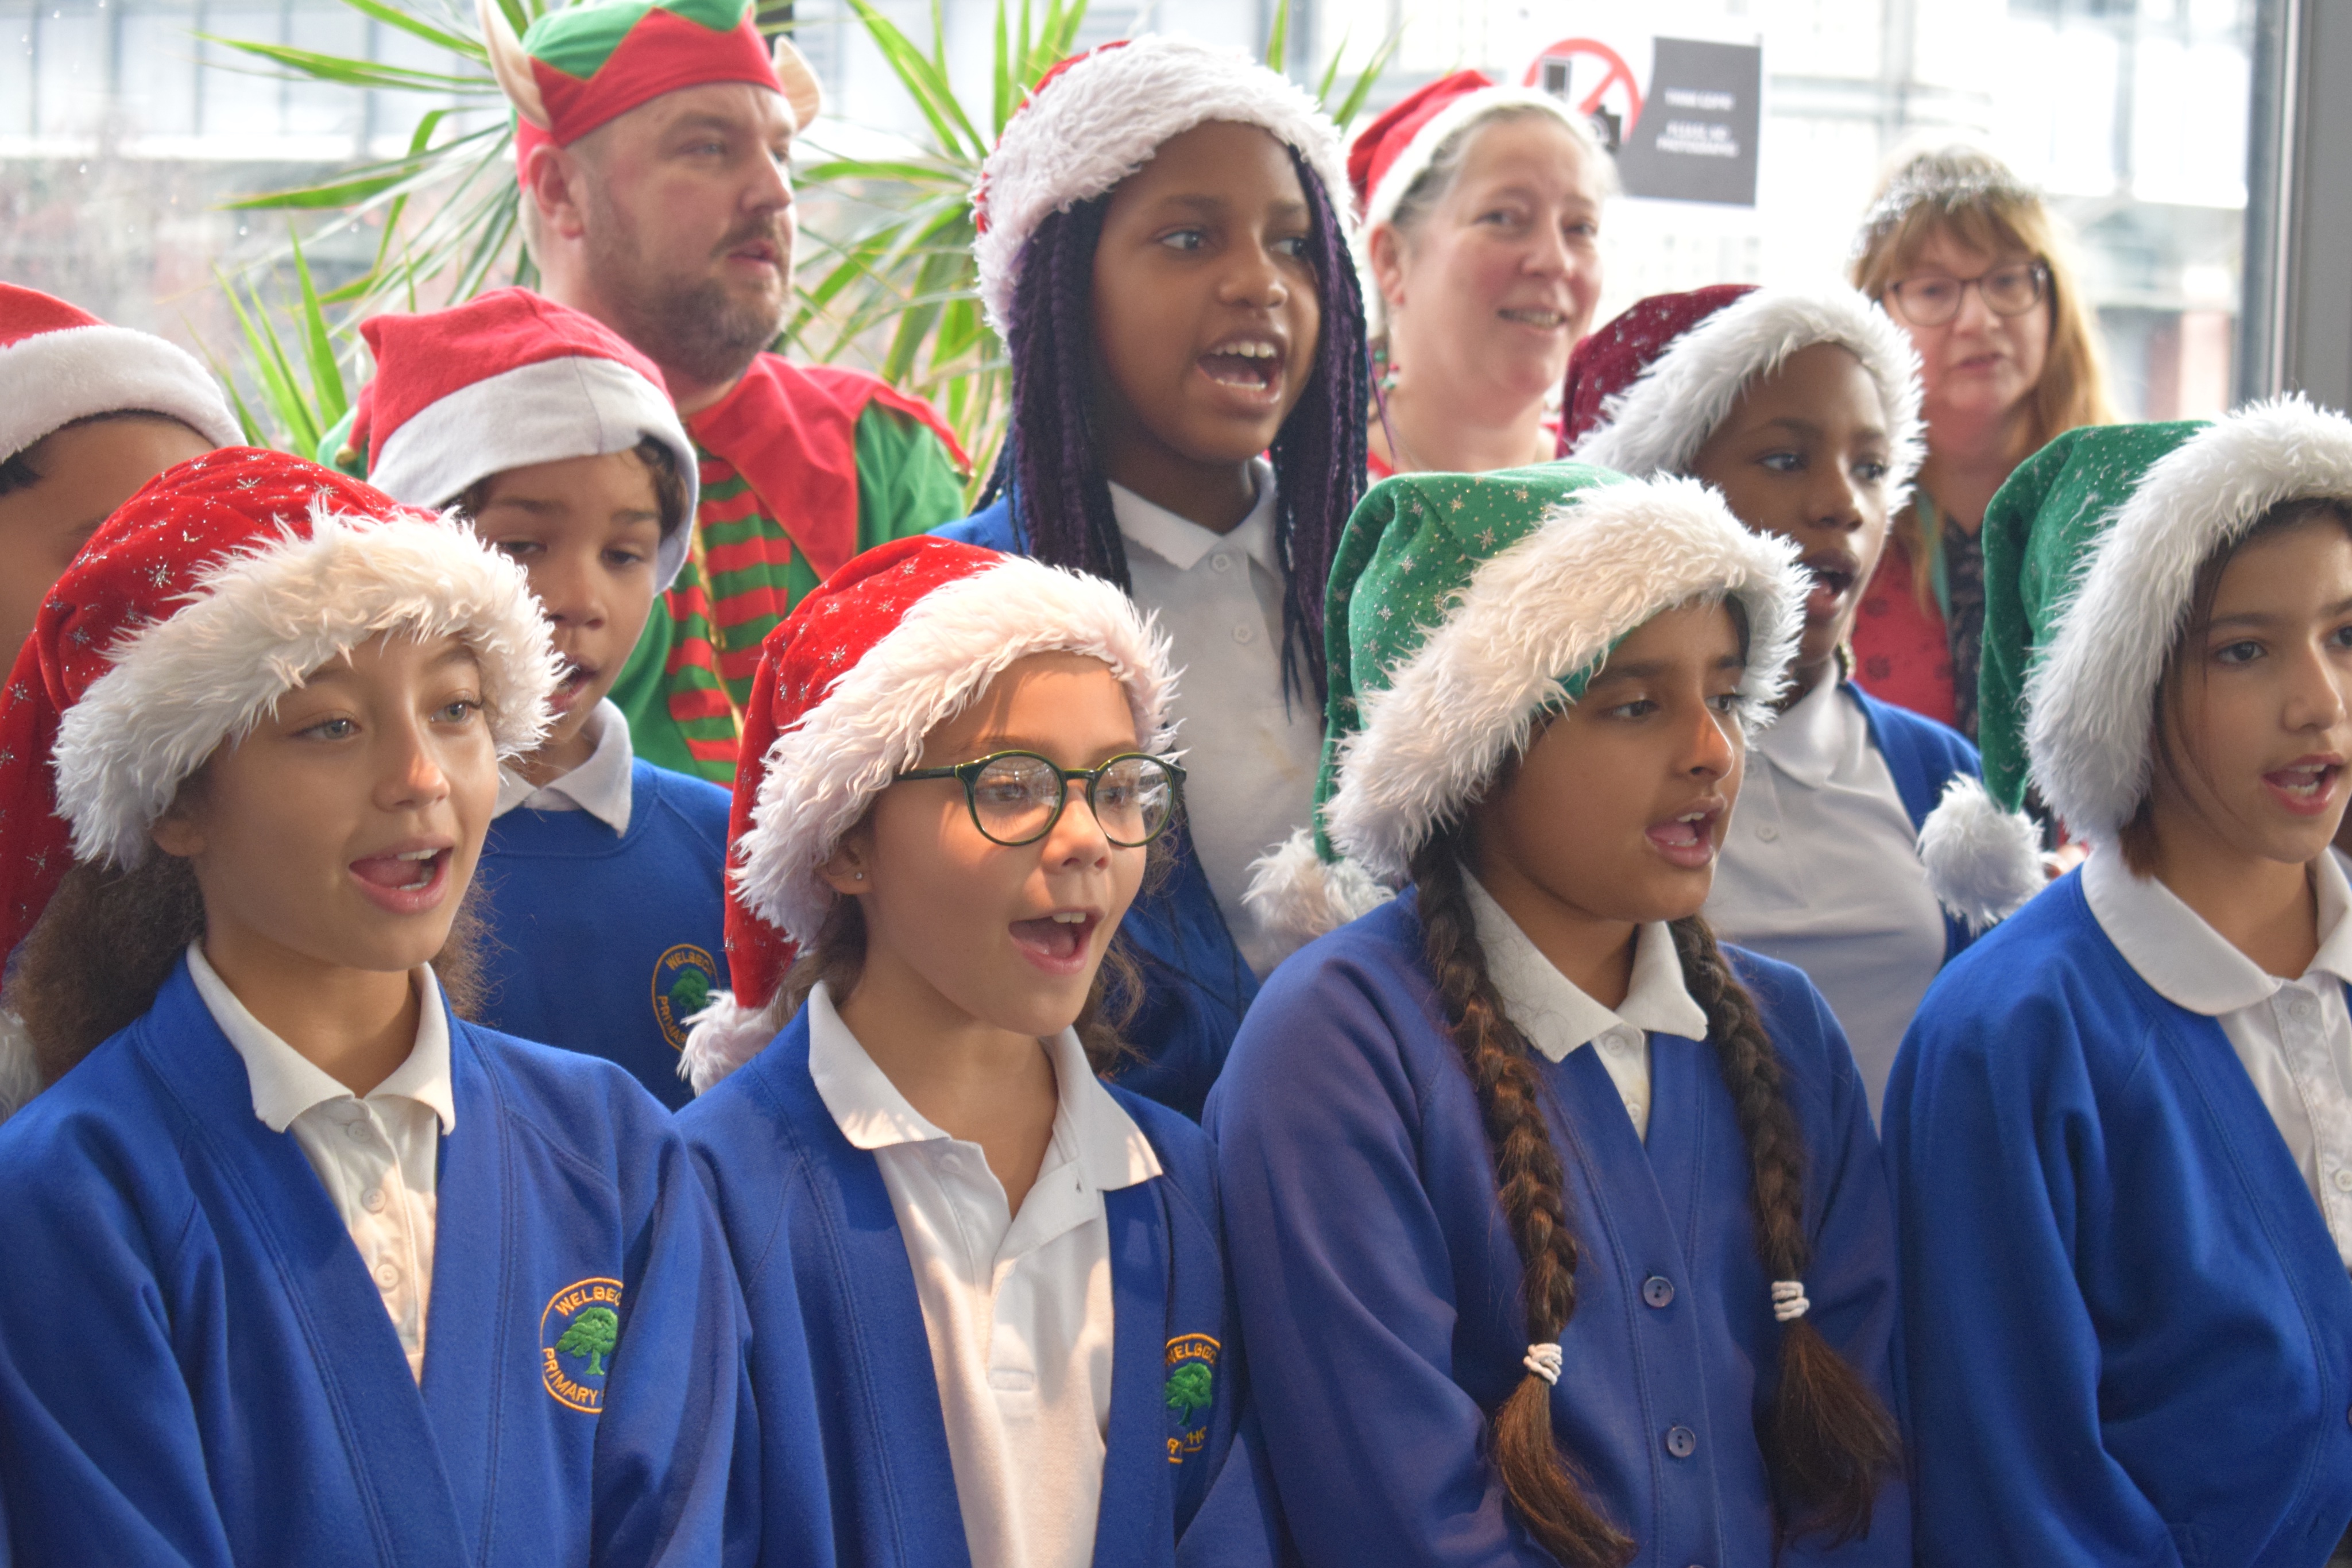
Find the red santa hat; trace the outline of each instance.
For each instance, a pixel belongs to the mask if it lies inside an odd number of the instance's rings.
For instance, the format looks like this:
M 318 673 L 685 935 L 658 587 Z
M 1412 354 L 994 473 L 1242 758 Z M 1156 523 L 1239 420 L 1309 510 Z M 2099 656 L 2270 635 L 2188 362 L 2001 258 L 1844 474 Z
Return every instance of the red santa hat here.
M 687 559 L 698 486 L 698 461 L 656 366 L 601 322 L 524 288 L 499 289 L 445 311 L 372 317 L 359 328 L 377 362 L 376 377 L 362 392 L 349 445 L 365 455 L 368 481 L 400 502 L 438 509 L 487 476 L 528 465 L 627 452 L 649 436 L 668 448 L 686 487 L 683 510 L 664 519 L 656 563 L 657 589 L 667 589 Z
M 814 940 L 835 897 L 819 871 L 880 790 L 919 762 L 926 737 L 971 704 L 1006 666 L 1034 653 L 1070 651 L 1103 660 L 1126 690 L 1141 749 L 1162 751 L 1171 740 L 1168 715 L 1173 683 L 1165 638 L 1112 583 L 1032 560 L 938 538 L 917 536 L 861 554 L 804 599 L 766 638 L 748 708 L 730 816 L 726 936 L 731 984 L 693 1024 L 679 1070 L 700 1093 L 765 1046 L 778 1025 L 767 1014 L 797 948 Z
M 1026 242 L 1048 214 L 1104 194 L 1144 165 L 1165 141 L 1209 120 L 1256 125 L 1290 148 L 1322 183 L 1335 213 L 1346 223 L 1346 171 L 1337 128 L 1312 97 L 1288 79 L 1238 52 L 1156 33 L 1116 42 L 1063 61 L 1046 73 L 1006 125 L 974 191 L 978 287 L 992 328 L 1006 336 Z
M 1865 297 L 1843 287 L 1811 292 L 1726 285 L 1643 298 L 1580 342 L 1571 356 L 1563 392 L 1562 455 L 1631 475 L 1683 474 L 1751 381 L 1777 370 L 1791 353 L 1816 344 L 1833 343 L 1853 352 L 1874 381 L 1888 420 L 1889 511 L 1900 510 L 1925 453 L 1917 359 L 1906 333 Z
M 1455 71 L 1426 84 L 1392 105 L 1358 133 L 1348 149 L 1347 171 L 1364 228 L 1392 220 L 1408 190 L 1431 167 L 1448 142 L 1471 127 L 1498 113 L 1527 110 L 1548 114 L 1562 125 L 1597 167 L 1613 179 L 1613 166 L 1589 122 L 1554 95 L 1530 88 L 1502 85 L 1477 70 Z M 1367 314 L 1375 336 L 1383 331 L 1385 299 L 1365 268 Z
M 781 93 L 792 117 L 794 134 L 805 130 L 822 110 L 822 89 L 805 57 L 782 35 L 769 42 L 759 31 L 754 0 L 587 0 L 541 14 L 519 39 L 498 0 L 477 0 L 478 17 L 494 75 L 516 113 L 515 151 L 519 172 L 539 145 L 565 146 L 654 98 L 697 86 L 738 81 Z
M 69 423 L 100 414 L 145 411 L 174 419 L 217 446 L 240 440 L 240 426 L 212 376 L 186 351 L 157 336 L 108 324 L 64 301 L 37 290 L 0 283 L 0 461 L 14 456 Z
M 149 831 L 182 785 L 221 745 L 242 737 L 311 672 L 383 632 L 462 639 L 481 660 L 486 707 L 501 755 L 519 755 L 539 741 L 557 671 L 545 624 L 520 567 L 467 534 L 338 473 L 283 454 L 234 446 L 175 466 L 151 482 L 100 528 L 46 599 L 0 700 L 0 950 L 10 952 L 35 925 L 70 862 L 137 866 L 150 851 Z

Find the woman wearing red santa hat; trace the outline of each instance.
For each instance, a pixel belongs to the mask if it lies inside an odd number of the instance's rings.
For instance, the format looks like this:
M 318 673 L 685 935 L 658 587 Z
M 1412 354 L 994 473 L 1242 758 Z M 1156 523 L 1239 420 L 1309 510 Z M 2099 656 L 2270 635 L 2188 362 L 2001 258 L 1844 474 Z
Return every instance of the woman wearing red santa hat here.
M 1616 188 L 1613 165 L 1589 125 L 1559 99 L 1538 90 L 1501 86 L 1475 70 L 1444 76 L 1399 101 L 1360 133 L 1349 150 L 1348 172 L 1363 217 L 1368 308 L 1380 377 L 1368 464 L 1374 479 L 1413 470 L 1479 472 L 1549 460 L 1555 432 L 1545 409 L 1574 345 L 1587 331 L 1602 287 L 1599 236 L 1604 203 Z
M 618 1067 L 481 1030 L 463 1019 L 468 938 L 460 913 L 498 789 L 497 763 L 535 741 L 555 674 L 547 632 L 520 570 L 467 535 L 326 468 L 237 447 L 170 469 L 110 517 L 53 590 L 0 701 L 0 949 L 26 941 L 5 990 L 49 1085 L 0 1130 L 0 1511 L 22 1563 L 237 1564 L 711 1562 L 735 1425 L 740 1328 L 723 1243 L 667 1117 Z

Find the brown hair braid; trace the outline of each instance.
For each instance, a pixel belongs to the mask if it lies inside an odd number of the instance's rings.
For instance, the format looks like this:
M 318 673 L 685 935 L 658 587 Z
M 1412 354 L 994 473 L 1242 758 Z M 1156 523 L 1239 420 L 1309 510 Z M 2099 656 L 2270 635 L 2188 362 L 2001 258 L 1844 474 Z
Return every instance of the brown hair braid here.
M 1411 863 L 1427 961 L 1479 1103 L 1496 1172 L 1497 1197 L 1521 1258 L 1529 1343 L 1556 1341 L 1575 1312 L 1579 1249 L 1564 1197 L 1564 1167 L 1550 1137 L 1531 1048 L 1507 1016 L 1478 939 L 1463 873 L 1468 830 L 1456 827 L 1425 843 Z M 1801 1317 L 1782 1329 L 1779 1381 L 1758 1434 L 1775 1487 L 1785 1537 L 1823 1531 L 1839 1542 L 1867 1532 L 1879 1483 L 1900 1464 L 1899 1435 L 1892 1418 L 1857 1372 Z M 1801 1281 L 1811 1259 L 1803 1213 L 1806 1152 L 1798 1122 L 1782 1092 L 1783 1070 L 1753 1002 L 1729 968 L 1705 922 L 1695 915 L 1671 926 L 1686 985 L 1703 1010 L 1749 1155 L 1751 1212 L 1759 1254 L 1770 1279 Z M 1493 1419 L 1493 1455 L 1507 1495 L 1538 1541 L 1569 1568 L 1618 1568 L 1634 1555 L 1634 1543 L 1602 1516 L 1551 1429 L 1549 1385 L 1530 1372 Z
M 1574 1313 L 1580 1248 L 1565 1205 L 1563 1167 L 1545 1119 L 1540 1083 L 1528 1043 L 1509 1019 L 1491 978 L 1465 884 L 1462 829 L 1433 836 L 1411 862 L 1426 956 L 1464 1064 L 1479 1097 L 1486 1135 L 1496 1167 L 1497 1196 L 1522 1261 L 1528 1338 L 1532 1344 L 1556 1341 Z M 1585 1481 L 1554 1437 L 1549 1408 L 1551 1385 L 1530 1371 L 1492 1419 L 1492 1453 L 1506 1491 L 1532 1533 L 1567 1568 L 1618 1568 L 1633 1558 L 1635 1543 L 1607 1520 L 1587 1494 Z
M 1828 1344 L 1808 1317 L 1800 1317 L 1782 1327 L 1778 1384 L 1758 1435 L 1779 1496 L 1784 1535 L 1822 1531 L 1840 1543 L 1868 1532 L 1879 1482 L 1901 1461 L 1896 1424 L 1854 1367 Z M 1757 1249 L 1770 1280 L 1801 1281 L 1811 1258 L 1804 1220 L 1805 1148 L 1801 1132 L 1783 1092 L 1783 1069 L 1752 999 L 1733 974 L 1704 918 L 1694 915 L 1671 924 L 1685 984 L 1706 1014 L 1723 1081 L 1731 1094 L 1750 1163 L 1750 1202 Z

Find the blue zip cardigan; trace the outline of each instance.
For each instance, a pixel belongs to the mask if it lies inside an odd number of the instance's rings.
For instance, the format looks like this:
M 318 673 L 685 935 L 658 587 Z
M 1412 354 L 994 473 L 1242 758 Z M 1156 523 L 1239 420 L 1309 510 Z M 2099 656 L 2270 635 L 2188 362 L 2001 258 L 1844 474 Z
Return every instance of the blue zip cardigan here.
M 1948 784 L 1956 777 L 1982 778 L 1979 749 L 1951 727 L 1874 697 L 1849 680 L 1839 687 L 1864 713 L 1871 740 L 1887 764 L 1901 801 L 1916 835 L 1941 798 Z M 1975 940 L 1966 923 L 1944 911 L 1947 941 L 1945 962 L 1948 962 Z
M 2075 873 L 2052 885 L 1945 971 L 1930 989 L 1896 1059 L 1883 1115 L 1902 1239 L 1902 1283 L 1922 1563 L 2318 1568 L 2352 1517 L 2352 1282 L 2294 1158 L 2218 1022 L 2168 1003 L 2143 981 L 2096 924 Z
M 970 1563 L 932 1361 L 910 1260 L 877 1159 L 843 1137 L 811 1076 L 805 1009 L 761 1053 L 677 1115 L 730 1241 L 752 1327 L 751 1383 L 762 1439 L 757 1489 L 730 1507 L 728 1561 L 770 1568 L 823 1562 L 846 1568 L 956 1568 Z M 1114 1086 L 1109 1091 L 1152 1142 L 1163 1176 L 1107 1194 L 1115 1320 L 1113 1383 L 1094 1561 L 1097 1568 L 1154 1568 L 1177 1563 L 1237 1568 L 1275 1562 L 1281 1542 L 1246 1398 L 1222 1246 L 1211 1152 L 1201 1130 L 1176 1113 Z M 812 1537 L 791 1494 L 814 1458 L 830 1488 L 830 1541 Z M 1192 1361 L 1209 1366 L 1212 1404 L 1204 1413 L 1173 1405 L 1171 1370 Z M 812 1456 L 794 1424 L 813 1366 L 820 1451 Z
M 1521 1382 L 1527 1341 L 1520 1261 L 1499 1204 L 1479 1105 L 1424 965 L 1416 896 L 1410 893 L 1295 954 L 1268 980 L 1208 1106 L 1256 1406 L 1283 1512 L 1306 1563 L 1556 1568 L 1508 1505 L 1486 1452 L 1487 1420 Z M 1751 1235 L 1746 1149 L 1710 1044 L 1652 1034 L 1653 1113 L 1645 1145 L 1593 1050 L 1538 1062 L 1580 1255 L 1577 1310 L 1561 1339 L 1563 1368 L 1551 1399 L 1553 1430 L 1605 1512 L 1633 1537 L 1649 1568 L 1763 1568 L 1771 1563 L 1908 1564 L 1911 1530 L 1904 1480 L 1885 1482 L 1869 1537 L 1833 1551 L 1805 1536 L 1775 1555 L 1775 1520 L 1754 1422 L 1769 1394 L 1780 1336 Z M 1755 998 L 1787 1071 L 1786 1092 L 1810 1151 L 1805 1189 L 1811 1320 L 1891 1406 L 1897 1321 L 1893 1219 L 1864 1092 L 1837 1023 L 1800 970 L 1728 947 L 1727 957 Z
M 660 1108 L 614 1065 L 450 1022 L 456 1126 L 441 1142 L 436 1253 L 421 1388 L 361 1256 L 299 1145 L 255 1118 L 246 1067 L 205 1009 L 183 960 L 146 1015 L 98 1049 L 0 1130 L 0 1503 L 17 1559 L 26 1564 L 383 1565 L 706 1563 L 717 1556 L 741 1380 L 743 1327 L 723 1242 L 681 1140 Z M 566 1330 L 595 1304 L 614 1310 L 618 1333 L 603 1359 Z
M 1121 923 L 1120 934 L 1142 974 L 1142 994 L 1137 1014 L 1119 1030 L 1140 1060 L 1114 1071 L 1118 1085 L 1198 1120 L 1209 1090 L 1223 1068 L 1234 1037 L 1260 987 L 1257 978 L 1237 949 L 1181 820 L 1164 836 L 1170 846 L 1166 866 L 1149 878 Z M 1007 497 L 970 517 L 933 529 L 939 535 L 1010 553 L 1027 554 L 1027 546 Z

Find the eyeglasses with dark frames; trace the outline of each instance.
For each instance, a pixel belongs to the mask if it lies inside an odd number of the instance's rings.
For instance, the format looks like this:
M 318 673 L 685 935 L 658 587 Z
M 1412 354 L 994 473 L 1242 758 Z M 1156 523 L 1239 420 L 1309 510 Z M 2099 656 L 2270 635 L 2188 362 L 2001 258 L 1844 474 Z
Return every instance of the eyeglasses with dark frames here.
M 961 783 L 975 828 L 991 841 L 1008 847 L 1020 847 L 1044 839 L 1057 822 L 1067 802 L 1069 784 L 1083 780 L 1088 806 L 1109 842 L 1123 848 L 1141 847 L 1160 836 L 1181 808 L 1183 768 L 1168 759 L 1139 753 L 1118 754 L 1093 768 L 1069 769 L 1035 752 L 1008 750 L 950 767 L 916 769 L 898 774 L 899 782 L 955 779 Z
M 1988 308 L 1998 317 L 2013 318 L 2029 312 L 2047 296 L 2052 277 L 2047 264 L 2038 260 L 2003 266 L 1971 278 L 1958 278 L 1939 274 L 1924 274 L 1888 285 L 1885 294 L 1901 318 L 1914 326 L 1935 327 L 1948 323 L 1957 317 L 1969 288 L 1979 288 Z

